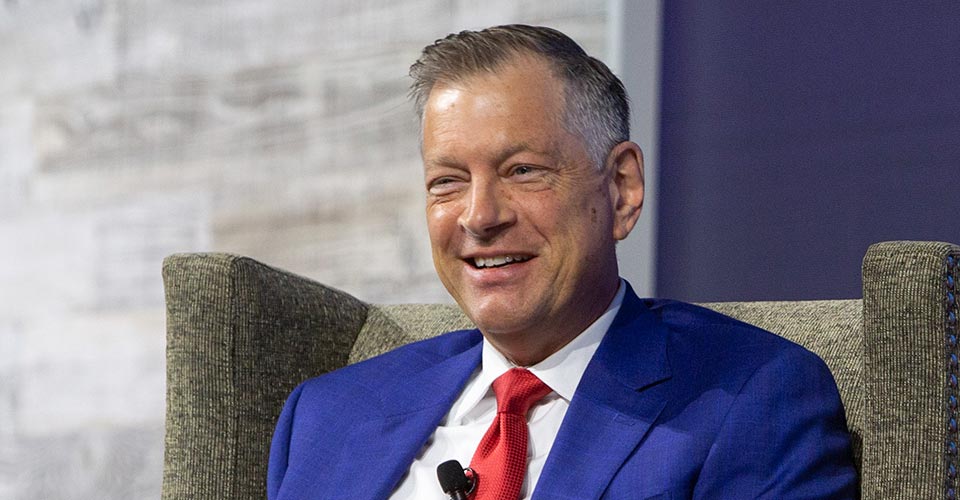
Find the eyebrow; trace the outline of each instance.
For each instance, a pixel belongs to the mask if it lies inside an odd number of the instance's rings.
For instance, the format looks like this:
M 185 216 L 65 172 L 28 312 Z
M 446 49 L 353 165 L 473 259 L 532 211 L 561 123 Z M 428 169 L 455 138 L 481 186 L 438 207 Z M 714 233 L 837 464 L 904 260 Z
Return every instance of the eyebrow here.
M 525 151 L 529 151 L 536 154 L 545 155 L 548 153 L 532 148 L 528 143 L 520 142 L 512 145 L 502 151 L 494 157 L 494 163 L 498 166 L 516 154 Z M 452 157 L 446 156 L 441 156 L 427 160 L 427 164 L 432 164 L 459 168 L 463 166 L 461 162 Z

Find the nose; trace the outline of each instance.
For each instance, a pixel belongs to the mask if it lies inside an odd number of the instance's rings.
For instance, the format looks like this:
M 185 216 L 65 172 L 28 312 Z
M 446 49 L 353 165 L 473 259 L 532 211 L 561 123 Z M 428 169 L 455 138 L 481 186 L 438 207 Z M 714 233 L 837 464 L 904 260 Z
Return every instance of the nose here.
M 511 201 L 508 195 L 496 180 L 487 180 L 480 178 L 474 178 L 466 198 L 467 205 L 459 217 L 458 222 L 465 232 L 478 239 L 487 239 L 491 238 L 513 224 L 515 220 L 515 213 L 511 207 Z

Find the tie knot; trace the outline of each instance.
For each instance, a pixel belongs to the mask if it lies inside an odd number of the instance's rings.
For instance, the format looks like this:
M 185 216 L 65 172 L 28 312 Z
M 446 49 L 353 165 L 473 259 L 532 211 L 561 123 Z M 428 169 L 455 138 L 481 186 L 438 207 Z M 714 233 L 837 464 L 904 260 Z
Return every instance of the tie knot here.
M 551 392 L 551 389 L 532 373 L 523 368 L 512 368 L 494 381 L 492 385 L 497 401 L 498 412 L 525 416 L 532 405 Z

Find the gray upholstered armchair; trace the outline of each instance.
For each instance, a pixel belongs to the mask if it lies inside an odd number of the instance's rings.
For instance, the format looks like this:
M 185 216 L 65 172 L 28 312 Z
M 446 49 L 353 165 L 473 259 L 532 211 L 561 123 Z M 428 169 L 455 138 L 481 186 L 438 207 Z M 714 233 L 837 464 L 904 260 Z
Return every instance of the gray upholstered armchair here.
M 167 410 L 163 499 L 251 499 L 263 497 L 269 444 L 274 424 L 286 396 L 298 382 L 415 340 L 471 325 L 455 306 L 442 305 L 374 305 L 312 281 L 242 257 L 223 254 L 181 254 L 166 258 L 163 268 L 167 306 Z M 854 436 L 863 499 L 951 498 L 957 486 L 957 291 L 960 277 L 960 248 L 951 244 L 924 242 L 888 242 L 871 246 L 863 261 L 863 300 L 715 303 L 709 307 L 785 336 L 819 354 L 833 370 L 845 405 L 849 427 Z

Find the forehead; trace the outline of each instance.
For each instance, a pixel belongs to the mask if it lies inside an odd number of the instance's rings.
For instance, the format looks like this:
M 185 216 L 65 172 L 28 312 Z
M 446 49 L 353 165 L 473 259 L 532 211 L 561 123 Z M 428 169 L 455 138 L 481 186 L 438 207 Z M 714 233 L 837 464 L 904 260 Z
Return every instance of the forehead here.
M 426 101 L 425 112 L 448 109 L 453 102 L 452 97 L 457 94 L 472 97 L 472 104 L 500 104 L 485 110 L 489 112 L 499 108 L 501 111 L 522 110 L 529 112 L 535 108 L 553 114 L 561 112 L 564 104 L 564 86 L 554 74 L 552 66 L 540 56 L 525 54 L 518 54 L 500 64 L 495 70 L 464 76 L 451 81 L 438 81 L 431 90 Z
M 423 120 L 424 150 L 465 139 L 482 140 L 491 146 L 497 142 L 528 143 L 532 145 L 563 134 L 564 108 L 563 86 L 554 75 L 548 63 L 534 56 L 518 56 L 493 72 L 478 74 L 453 82 L 438 83 L 431 91 L 425 106 Z

